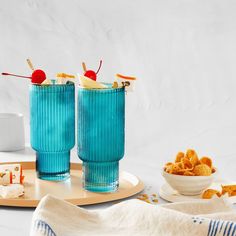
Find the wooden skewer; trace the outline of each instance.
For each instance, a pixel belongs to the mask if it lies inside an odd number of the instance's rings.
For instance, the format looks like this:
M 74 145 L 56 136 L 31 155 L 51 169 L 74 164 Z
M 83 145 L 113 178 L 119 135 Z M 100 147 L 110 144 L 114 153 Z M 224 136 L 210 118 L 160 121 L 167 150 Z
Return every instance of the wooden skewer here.
M 83 61 L 82 64 L 82 66 L 85 73 L 87 70 L 86 65 Z
M 34 68 L 32 63 L 30 59 L 27 59 L 27 62 L 31 70 L 34 71 Z

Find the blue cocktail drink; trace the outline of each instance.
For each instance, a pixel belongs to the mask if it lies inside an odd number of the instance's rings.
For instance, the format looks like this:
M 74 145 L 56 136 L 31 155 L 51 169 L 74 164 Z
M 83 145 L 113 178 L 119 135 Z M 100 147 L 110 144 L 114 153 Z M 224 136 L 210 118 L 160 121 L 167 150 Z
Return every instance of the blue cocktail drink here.
M 58 181 L 67 179 L 70 175 L 70 151 L 73 147 L 75 143 L 75 90 L 73 82 L 68 84 L 56 85 L 36 85 L 32 84 L 30 88 L 30 122 L 31 144 L 32 148 L 36 151 L 36 166 L 38 177 L 45 180 L 51 180 Z
M 111 192 L 117 190 L 119 182 L 119 161 L 124 155 L 125 125 L 125 88 L 112 88 L 110 84 L 108 88 L 98 89 L 93 89 L 78 87 L 78 94 L 78 155 L 83 162 L 83 183 L 86 190 L 98 192 Z

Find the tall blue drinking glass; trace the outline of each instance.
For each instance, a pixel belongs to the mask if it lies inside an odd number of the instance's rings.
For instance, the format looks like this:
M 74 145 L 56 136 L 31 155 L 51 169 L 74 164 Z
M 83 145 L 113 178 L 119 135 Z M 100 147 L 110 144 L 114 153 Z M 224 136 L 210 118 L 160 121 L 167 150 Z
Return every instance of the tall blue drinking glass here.
M 31 85 L 30 90 L 30 123 L 31 145 L 36 152 L 36 166 L 38 177 L 45 180 L 60 181 L 67 179 L 70 175 L 70 151 L 75 144 L 75 90 L 73 82 L 68 84 L 43 86 L 41 85 Z
M 113 89 L 111 86 L 106 89 L 88 89 L 79 87 L 78 92 L 78 133 L 78 156 L 83 162 L 83 185 L 86 190 L 97 192 L 112 192 L 117 190 L 119 182 L 119 161 L 124 157 L 125 123 L 125 92 L 124 88 Z

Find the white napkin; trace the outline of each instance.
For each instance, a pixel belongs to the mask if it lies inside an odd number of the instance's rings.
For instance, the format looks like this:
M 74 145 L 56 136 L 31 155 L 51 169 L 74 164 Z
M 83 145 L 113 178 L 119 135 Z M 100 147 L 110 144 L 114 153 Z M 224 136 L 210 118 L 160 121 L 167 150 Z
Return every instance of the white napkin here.
M 48 195 L 42 199 L 34 213 L 32 221 L 31 232 L 31 236 L 96 236 L 155 236 L 187 236 L 191 235 L 208 236 L 228 235 L 232 236 L 236 235 L 236 213 L 232 207 L 228 204 L 226 200 L 217 198 L 209 200 L 201 200 L 194 202 L 175 203 L 162 205 L 152 205 L 139 200 L 128 200 L 114 205 L 106 209 L 93 211 L 84 209 L 71 204 Z

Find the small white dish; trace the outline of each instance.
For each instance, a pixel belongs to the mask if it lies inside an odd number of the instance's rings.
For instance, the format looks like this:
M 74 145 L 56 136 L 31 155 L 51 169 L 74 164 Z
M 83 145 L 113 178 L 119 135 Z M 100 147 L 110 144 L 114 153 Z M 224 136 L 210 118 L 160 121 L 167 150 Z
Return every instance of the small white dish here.
M 217 170 L 212 174 L 209 176 L 186 176 L 180 175 L 170 174 L 163 170 L 162 174 L 168 184 L 175 190 L 179 193 L 183 195 L 190 196 L 198 195 L 200 194 L 212 184 L 217 174 Z
M 0 151 L 15 151 L 19 150 L 24 149 L 25 145 L 24 126 L 23 114 L 13 113 L 0 113 Z

